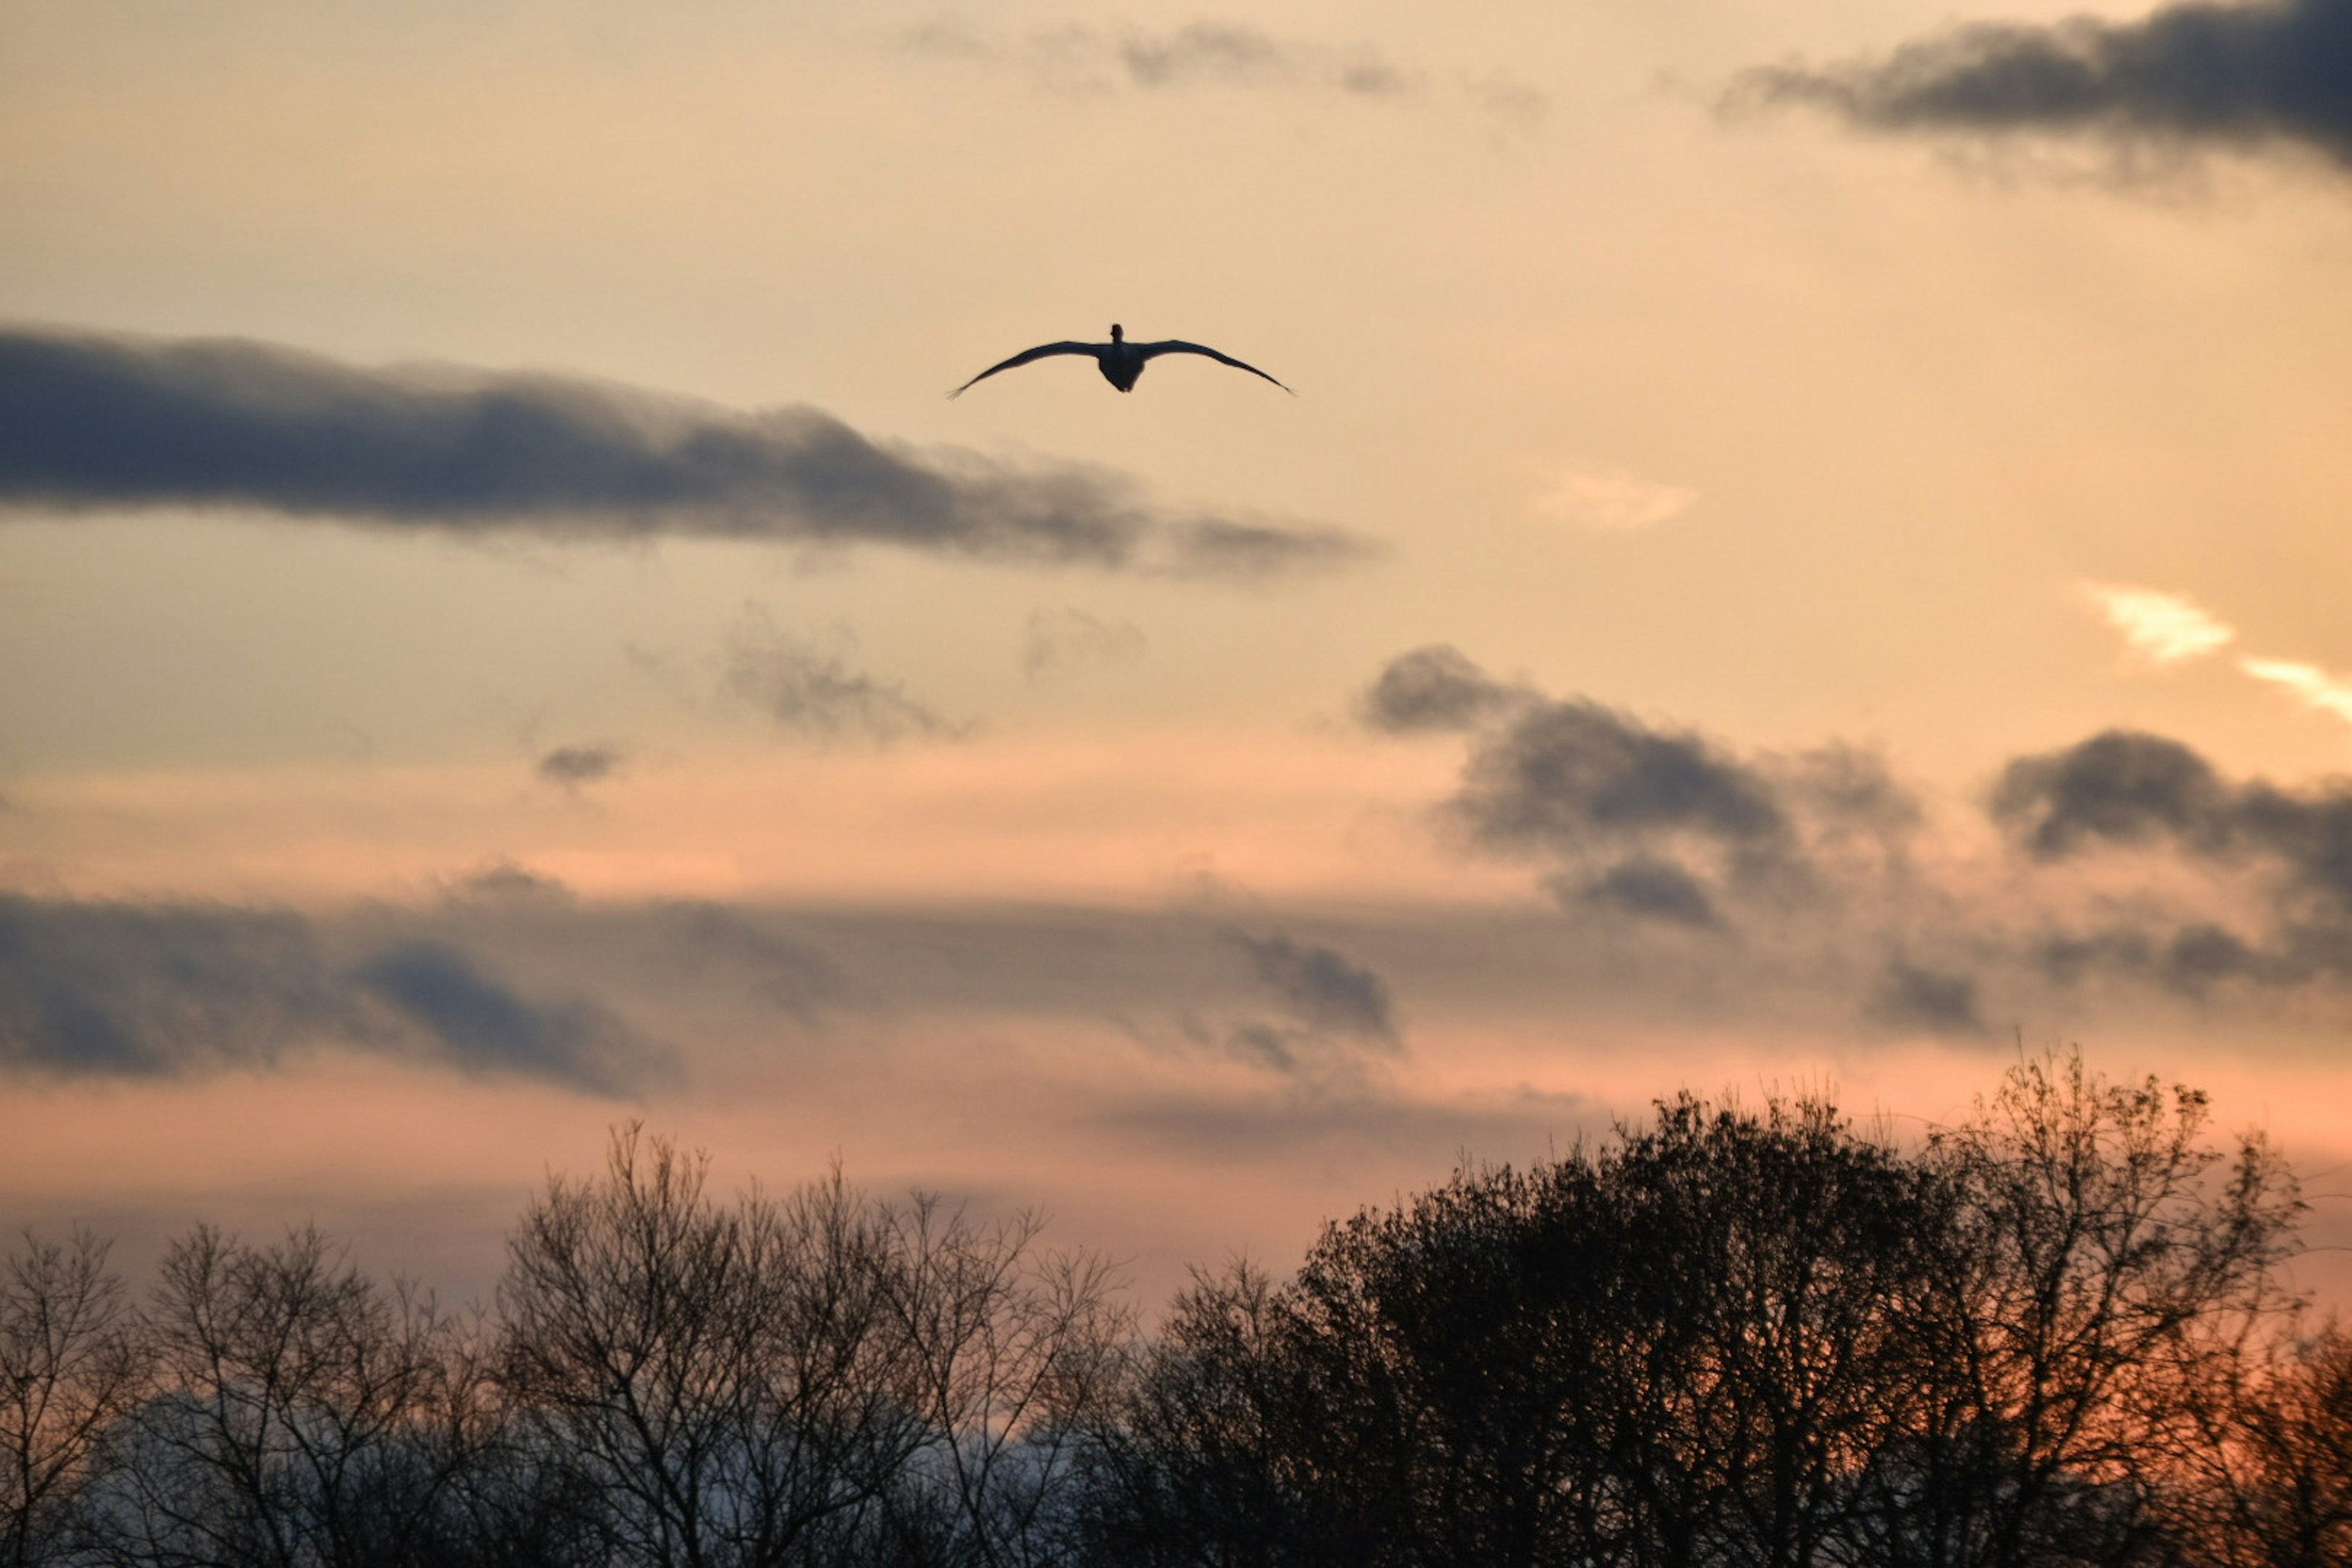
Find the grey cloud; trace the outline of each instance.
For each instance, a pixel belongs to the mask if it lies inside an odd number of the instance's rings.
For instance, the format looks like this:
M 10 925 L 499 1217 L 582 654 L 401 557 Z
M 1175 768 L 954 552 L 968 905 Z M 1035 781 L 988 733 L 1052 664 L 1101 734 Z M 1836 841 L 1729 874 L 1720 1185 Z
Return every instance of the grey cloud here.
M 2231 836 L 2231 801 L 2217 773 L 2200 754 L 2178 742 L 2143 732 L 2111 731 L 2061 751 L 2011 761 L 2003 771 L 1990 800 L 1994 816 L 2016 831 L 2032 852 L 2043 859 L 2062 857 L 2092 841 L 2137 845 L 2168 837 L 2208 852 L 2222 848 Z
M 1695 929 L 1712 930 L 1723 923 L 1705 884 L 1679 863 L 1650 856 L 1638 856 L 1608 868 L 1600 877 L 1579 882 L 1564 878 L 1554 878 L 1549 886 L 1563 903 L 1581 902 Z
M 1597 843 L 1638 843 L 1660 836 L 1684 836 L 1751 857 L 1778 858 L 1790 837 L 1790 824 L 1769 779 L 1695 733 L 1660 731 L 1599 703 L 1578 699 L 1536 704 L 1475 745 L 1454 808 L 1480 843 L 1502 850 L 1581 849 Z
M 1400 655 L 1387 665 L 1359 702 L 1359 715 L 1370 728 L 1389 732 L 1469 729 L 1506 710 L 1528 701 L 1531 693 L 1495 680 L 1458 649 L 1447 645 L 1432 645 Z
M 541 755 L 535 765 L 541 779 L 570 789 L 608 778 L 618 771 L 624 759 L 620 749 L 612 745 L 598 744 L 557 747 Z
M 420 940 L 399 944 L 363 962 L 352 977 L 361 989 L 390 1004 L 436 1042 L 449 1061 L 470 1073 L 509 1073 L 557 1082 L 599 1093 L 620 1094 L 643 1083 L 654 1063 L 640 1042 L 609 1012 L 581 1001 L 552 1005 L 530 1001 L 482 973 L 465 954 L 445 942 Z
M 1025 624 L 1021 661 L 1024 674 L 1034 681 L 1050 673 L 1093 665 L 1130 661 L 1141 658 L 1149 645 L 1144 632 L 1129 621 L 1101 618 L 1073 606 L 1057 610 L 1032 609 Z
M 318 1045 L 335 1043 L 385 1054 L 440 1061 L 471 1073 L 520 1075 L 597 1093 L 616 1093 L 663 1076 L 666 1060 L 606 1013 L 583 1002 L 537 1002 L 502 984 L 452 945 L 415 941 L 388 945 L 349 964 L 330 951 L 311 920 L 297 913 L 200 905 L 156 905 L 0 898 L 0 1068 L 77 1077 L 169 1077 L 235 1068 L 269 1068 Z
M 356 1033 L 360 1020 L 347 988 L 339 984 L 307 921 L 295 914 L 205 907 L 62 902 L 0 896 L 0 1066 L 77 1077 L 154 1077 L 226 1067 L 268 1064 L 317 1033 Z
M 2162 737 L 2116 730 L 2054 752 L 2017 759 L 2005 769 L 1992 795 L 1991 810 L 2040 859 L 2059 859 L 2095 844 L 2129 847 L 2162 844 L 2212 860 L 2247 860 L 2269 868 L 2318 916 L 2352 923 L 2352 780 L 2333 779 L 2298 792 L 2259 780 L 2231 784 L 2195 750 Z
M 2352 172 L 2352 8 L 2340 0 L 2274 0 L 2252 4 L 2176 4 L 2131 23 L 2078 17 L 2051 26 L 1979 23 L 1906 45 L 1883 58 L 1822 68 L 1797 64 L 1750 71 L 1736 86 L 1732 100 L 1813 105 L 1863 129 L 1889 132 L 2078 133 L 2115 142 L 2244 150 L 2281 144 L 2304 147 Z
M 1886 962 L 1870 1000 L 1870 1012 L 1882 1022 L 1896 1028 L 1915 1028 L 1943 1035 L 1981 1035 L 1987 1026 L 1980 1014 L 1977 982 L 1969 975 L 1920 966 L 1898 955 Z
M 505 858 L 495 858 L 444 883 L 449 899 L 460 902 L 515 903 L 519 902 L 568 904 L 575 898 L 572 889 L 562 880 Z
M 1079 22 L 1039 28 L 1017 37 L 991 33 L 951 21 L 937 20 L 898 35 L 897 47 L 913 53 L 966 62 L 1023 65 L 1052 86 L 1098 89 L 1114 86 L 1147 92 L 1195 88 L 1319 88 L 1366 98 L 1394 98 L 1414 90 L 1418 79 L 1367 45 L 1334 46 L 1279 37 L 1244 23 L 1200 19 L 1162 32 L 1129 26 L 1105 28 Z
M 1167 514 L 1144 503 L 1134 482 L 1113 473 L 1066 465 L 1012 466 L 953 448 L 926 450 L 870 437 L 806 405 L 750 414 L 573 377 L 432 369 L 369 369 L 245 340 L 154 340 L 18 329 L 0 330 L 0 505 L 72 510 L 169 506 L 239 507 L 375 527 L 620 541 L 677 535 L 822 547 L 876 543 L 992 561 L 1232 578 L 1334 567 L 1369 554 L 1366 542 L 1338 530 L 1231 517 Z
M 2270 995 L 2330 1008 L 2352 998 L 2352 779 L 2294 786 L 2230 778 L 2196 750 L 2164 737 L 2118 731 L 2006 763 L 1981 803 L 2007 846 L 1964 848 L 1874 753 L 1835 745 L 1790 755 L 1740 752 L 1703 734 L 1645 721 L 1584 698 L 1555 700 L 1498 685 L 1452 648 L 1429 648 L 1391 662 L 1360 702 L 1372 728 L 1465 730 L 1467 752 L 1456 790 L 1435 812 L 1467 848 L 1527 862 L 1581 939 L 1694 984 L 1721 984 L 1843 993 L 1859 1016 L 1884 1026 L 1977 1035 L 1997 1018 L 2077 1002 L 2086 985 L 2112 983 L 2204 1006 Z M 2154 873 L 2134 889 L 2135 855 Z
M 1857 860 L 1877 872 L 1896 862 L 1920 823 L 1919 805 L 1873 754 L 1837 745 L 1788 758 L 1739 755 L 1697 732 L 1658 726 L 1585 698 L 1555 699 L 1495 679 L 1454 647 L 1437 644 L 1393 658 L 1358 701 L 1359 715 L 1370 729 L 1391 732 L 1454 730 L 1470 733 L 1469 758 L 1444 816 L 1476 848 L 1554 865 L 1543 883 L 1565 910 L 1600 919 L 1628 917 L 1657 926 L 1731 932 L 1740 906 L 1782 919 L 1790 900 L 1837 895 Z
M 2045 968 L 2067 984 L 2101 972 L 2141 975 L 2182 994 L 2201 996 L 2230 982 L 2277 987 L 2352 976 L 2352 781 L 2335 779 L 2294 790 L 2262 780 L 2231 781 L 2194 749 L 2162 737 L 2117 730 L 2053 752 L 2017 759 L 2005 769 L 1991 795 L 1990 810 L 2035 860 L 2061 863 L 2097 847 L 2242 870 L 2252 878 L 2259 930 L 2240 931 L 2202 915 L 2162 916 L 2050 935 L 2040 948 Z
M 1313 1028 L 1366 1040 L 1395 1045 L 1398 1037 L 1390 989 L 1378 974 L 1327 946 L 1298 942 L 1279 932 L 1261 938 L 1236 928 L 1225 928 L 1223 938 L 1247 955 L 1259 981 L 1281 998 L 1299 1019 Z
M 908 693 L 902 683 L 884 681 L 853 666 L 844 649 L 829 649 L 786 631 L 758 609 L 748 610 L 727 635 L 721 654 L 721 682 L 725 691 L 759 710 L 780 728 L 831 741 L 855 734 L 883 743 L 911 736 L 954 738 L 963 731 Z
M 1223 1099 L 1202 1096 L 1160 1099 L 1112 1108 L 1099 1119 L 1121 1137 L 1142 1137 L 1158 1145 L 1230 1159 L 1325 1158 L 1328 1152 L 1370 1147 L 1412 1153 L 1441 1172 L 1469 1150 L 1504 1159 L 1539 1158 L 1581 1133 L 1604 1134 L 1611 1124 L 1608 1110 L 1601 1102 L 1573 1094 L 1544 1094 L 1528 1090 L 1493 1103 L 1417 1100 L 1352 1083 L 1334 1085 L 1285 1079 L 1274 1092 Z
M 842 996 L 843 982 L 838 967 L 821 948 L 769 929 L 767 923 L 744 911 L 706 900 L 667 905 L 661 919 L 671 948 L 692 972 L 731 971 L 747 978 L 754 994 L 775 1006 L 804 1019 Z

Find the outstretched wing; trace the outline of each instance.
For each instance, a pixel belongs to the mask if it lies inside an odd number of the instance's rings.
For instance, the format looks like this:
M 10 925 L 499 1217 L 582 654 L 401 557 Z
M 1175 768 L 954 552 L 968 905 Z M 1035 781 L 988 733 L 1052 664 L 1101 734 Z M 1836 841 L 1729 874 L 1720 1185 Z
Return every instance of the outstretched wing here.
M 1058 355 L 1079 354 L 1094 357 L 1102 345 L 1069 341 L 1064 341 L 1031 348 L 983 371 L 947 395 L 951 400 L 980 381 L 1001 372 L 1024 365 L 1042 358 Z
M 1254 366 L 1201 344 L 1177 340 L 1171 340 L 1134 345 L 1145 360 L 1167 353 L 1190 353 L 1204 356 L 1225 365 L 1243 370 L 1268 381 L 1296 396 L 1296 393 L 1277 379 Z

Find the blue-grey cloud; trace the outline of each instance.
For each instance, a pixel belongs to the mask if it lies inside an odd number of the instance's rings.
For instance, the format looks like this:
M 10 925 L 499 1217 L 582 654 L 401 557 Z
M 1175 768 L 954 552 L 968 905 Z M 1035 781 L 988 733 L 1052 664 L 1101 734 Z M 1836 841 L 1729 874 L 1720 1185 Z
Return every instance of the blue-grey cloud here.
M 1399 1040 L 1391 990 L 1378 973 L 1326 945 L 1297 942 L 1279 931 L 1261 938 L 1230 926 L 1223 932 L 1224 939 L 1246 955 L 1260 983 L 1280 998 L 1295 1017 L 1312 1029 L 1392 1046 Z
M 995 561 L 1244 579 L 1338 565 L 1367 554 L 1366 542 L 1338 530 L 1229 516 L 1171 514 L 1148 505 L 1132 481 L 1097 468 L 1003 463 L 954 448 L 927 449 L 868 437 L 824 412 L 802 405 L 751 415 L 611 384 L 554 375 L 355 367 L 320 356 L 242 340 L 158 340 L 16 328 L 0 331 L 0 505 L 71 511 L 168 506 L 242 508 L 378 527 L 614 540 L 684 535 L 814 546 L 877 544 Z
M 881 679 L 852 665 L 847 648 L 824 646 L 784 629 L 761 609 L 749 608 L 729 631 L 720 653 L 722 689 L 757 710 L 781 729 L 829 741 L 855 735 L 883 743 L 911 736 L 951 740 L 966 731 L 908 693 L 902 683 Z
M 1685 866 L 1654 856 L 1636 855 L 1589 879 L 1555 878 L 1549 885 L 1563 904 L 1580 901 L 1597 908 L 1696 929 L 1717 929 L 1723 923 L 1706 886 Z
M 1335 46 L 1278 37 L 1246 23 L 1200 19 L 1166 30 L 1072 23 L 1037 27 L 1015 37 L 938 19 L 896 36 L 896 47 L 909 53 L 942 59 L 1024 67 L 1048 86 L 1066 89 L 1166 91 L 1191 88 L 1327 89 L 1360 98 L 1390 99 L 1412 93 L 1419 79 L 1367 44 Z
M 667 1076 L 667 1058 L 604 1010 L 583 1001 L 535 999 L 505 984 L 453 944 L 410 939 L 347 960 L 330 951 L 311 920 L 299 913 L 210 905 L 53 900 L 0 895 L 0 1069 L 74 1078 L 169 1077 L 278 1066 L 320 1045 L 335 1045 L 455 1067 L 468 1073 L 532 1078 L 596 1093 L 623 1093 Z
M 2046 863 L 2074 860 L 2095 850 L 2155 856 L 2242 871 L 2254 882 L 2253 924 L 2238 930 L 2207 914 L 2054 932 L 2042 942 L 2042 959 L 2053 974 L 2068 981 L 2105 970 L 2144 974 L 2184 994 L 2202 994 L 2229 981 L 2282 987 L 2352 976 L 2352 780 L 2333 779 L 2295 789 L 2259 779 L 2232 781 L 2200 752 L 2174 740 L 2137 731 L 2112 731 L 2055 752 L 2016 759 L 2004 769 L 1990 796 L 1990 811 L 2034 859 Z
M 602 1093 L 621 1093 L 641 1081 L 652 1063 L 643 1045 L 608 1011 L 584 1002 L 545 1003 L 530 1000 L 482 972 L 465 953 L 446 942 L 414 939 L 368 958 L 352 973 L 359 989 L 383 1001 L 414 1023 L 450 1062 L 472 1073 L 509 1074 L 560 1082 Z
M 1524 861 L 1580 929 L 1647 949 L 1663 966 L 1758 964 L 1846 990 L 1863 1016 L 1881 1025 L 1959 1036 L 1986 1033 L 2000 1003 L 2065 1001 L 2087 985 L 2116 982 L 2206 1004 L 2262 993 L 2336 1006 L 2352 985 L 2352 778 L 2294 785 L 2231 777 L 2194 748 L 2163 736 L 2118 730 L 2004 763 L 1980 803 L 2007 845 L 1989 859 L 1943 841 L 1925 857 L 1914 851 L 1937 829 L 1918 797 L 1872 752 L 1837 744 L 1794 755 L 1747 752 L 1693 731 L 1654 724 L 1584 698 L 1555 699 L 1494 681 L 1453 648 L 1423 648 L 1392 661 L 1359 701 L 1366 724 L 1391 732 L 1460 730 L 1468 748 L 1458 786 L 1435 815 L 1470 849 Z M 2098 857 L 2111 862 L 2087 879 L 2075 868 Z M 1989 906 L 1981 889 L 1998 880 L 2008 891 Z
M 797 1017 L 811 1019 L 819 1009 L 843 999 L 844 986 L 839 967 L 818 945 L 777 931 L 757 913 L 709 900 L 688 900 L 664 906 L 658 916 L 659 930 L 668 952 L 697 976 L 728 973 L 747 984 L 755 996 Z
M 1532 693 L 1494 679 L 1458 649 L 1448 645 L 1431 645 L 1396 657 L 1382 670 L 1357 704 L 1360 717 L 1370 728 L 1392 733 L 1468 729 L 1531 698 Z
M 541 780 L 570 789 L 610 778 L 620 769 L 625 756 L 619 748 L 606 743 L 558 746 L 541 755 L 534 767 Z
M 2164 6 L 2137 22 L 2079 17 L 2050 26 L 1977 23 L 1905 45 L 1885 58 L 1827 67 L 1788 65 L 1748 72 L 1734 89 L 1733 101 L 1797 103 L 1821 108 L 1862 129 L 1886 132 L 2075 133 L 2119 142 L 2241 150 L 2296 145 L 2352 172 L 2352 5 L 2344 0 L 2256 0 L 2249 5 L 2198 2 Z
M 1478 842 L 1503 851 L 1572 849 L 1619 843 L 1636 847 L 1662 837 L 1685 837 L 1759 862 L 1781 859 L 1789 853 L 1793 826 L 1770 778 L 1695 732 L 1662 730 L 1587 699 L 1571 699 L 1534 704 L 1475 747 L 1454 809 Z
M 1871 1014 L 1881 1021 L 1896 1028 L 1951 1036 L 1975 1036 L 1986 1033 L 1986 1023 L 1980 1013 L 1978 981 L 1968 974 L 1925 967 L 1897 954 L 1887 961 L 1868 1002 Z

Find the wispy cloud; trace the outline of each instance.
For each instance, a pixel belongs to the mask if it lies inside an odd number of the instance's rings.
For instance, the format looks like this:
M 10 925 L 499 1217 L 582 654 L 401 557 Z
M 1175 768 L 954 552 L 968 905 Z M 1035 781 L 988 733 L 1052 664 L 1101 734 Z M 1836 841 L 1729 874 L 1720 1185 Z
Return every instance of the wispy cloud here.
M 2218 650 L 2235 639 L 2234 630 L 2185 595 L 2130 585 L 2085 584 L 2081 592 L 2124 638 L 2131 653 L 2158 668 L 2181 663 Z
M 1331 45 L 1278 37 L 1246 23 L 1201 19 L 1165 30 L 1074 22 L 1009 34 L 944 17 L 902 32 L 892 40 L 902 51 L 945 59 L 1022 67 L 1056 90 L 1156 92 L 1195 88 L 1320 89 L 1368 99 L 1393 98 L 1415 90 L 1419 79 L 1367 44 Z
M 1622 467 L 1589 458 L 1547 459 L 1530 464 L 1541 478 L 1529 503 L 1538 513 L 1586 528 L 1604 531 L 1633 531 L 1653 527 L 1681 514 L 1698 500 L 1697 490 L 1645 479 Z
M 2319 667 L 2303 662 L 2248 657 L 2239 660 L 2239 668 L 2251 677 L 2285 688 L 2307 706 L 2352 724 L 2352 679 L 2329 673 Z
M 2050 25 L 1978 23 L 1906 44 L 1885 57 L 1826 66 L 1790 64 L 1748 71 L 1732 89 L 1730 103 L 1792 103 L 1819 108 L 1862 130 L 1893 132 L 2027 133 L 2089 137 L 2120 148 L 2254 150 L 2284 146 L 2313 152 L 2352 173 L 2352 10 L 2340 0 L 2258 0 L 2239 5 L 2190 0 L 2124 23 L 2081 16 Z
M 2085 584 L 2083 593 L 2124 638 L 2131 654 L 2158 668 L 2175 666 L 2217 651 L 2236 639 L 2236 631 L 2185 595 L 2124 585 Z M 2310 708 L 2352 724 L 2352 678 L 2336 675 L 2315 664 L 2248 654 L 2235 659 L 2235 668 L 2252 679 L 2284 688 Z
M 836 631 L 830 646 L 782 628 L 763 608 L 749 605 L 727 634 L 720 654 L 721 687 L 728 695 L 752 707 L 780 729 L 824 740 L 856 737 L 885 743 L 909 737 L 952 739 L 964 734 L 968 727 L 953 723 L 908 693 L 903 683 L 878 679 L 853 664 L 854 646 L 846 631 Z
M 1033 608 L 1026 620 L 1020 659 L 1024 677 L 1034 681 L 1051 674 L 1097 665 L 1131 662 L 1143 657 L 1150 641 L 1140 627 L 1124 619 L 1101 617 L 1070 605 L 1058 609 Z
M 1150 506 L 1132 479 L 1099 468 L 1001 462 L 955 448 L 922 448 L 867 437 L 819 409 L 799 405 L 748 414 L 625 386 L 561 376 L 436 368 L 365 368 L 246 340 L 157 340 L 17 329 L 0 331 L 0 507 L 71 512 L 169 506 L 239 508 L 382 528 L 613 541 L 687 535 L 813 547 L 881 545 L 999 562 L 1244 579 L 1335 567 L 1369 554 L 1368 542 L 1339 530 L 1240 516 L 1173 514 Z

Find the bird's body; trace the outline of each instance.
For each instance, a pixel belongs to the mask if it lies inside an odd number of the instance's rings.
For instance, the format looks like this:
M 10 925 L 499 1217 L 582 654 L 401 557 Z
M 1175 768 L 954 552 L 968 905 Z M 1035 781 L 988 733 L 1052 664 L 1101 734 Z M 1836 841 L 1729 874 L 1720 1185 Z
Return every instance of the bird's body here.
M 1141 342 L 1126 342 L 1121 325 L 1112 324 L 1109 342 L 1094 343 L 1068 341 L 1044 344 L 1023 352 L 981 373 L 948 395 L 954 398 L 980 380 L 1039 359 L 1060 355 L 1086 355 L 1095 359 L 1102 376 L 1121 393 L 1130 392 L 1150 359 L 1165 353 L 1194 353 L 1265 379 L 1288 393 L 1291 389 L 1262 370 L 1205 346 L 1179 340 Z

